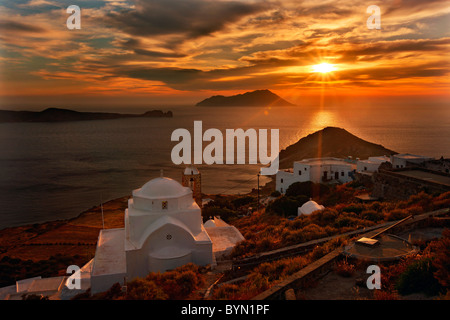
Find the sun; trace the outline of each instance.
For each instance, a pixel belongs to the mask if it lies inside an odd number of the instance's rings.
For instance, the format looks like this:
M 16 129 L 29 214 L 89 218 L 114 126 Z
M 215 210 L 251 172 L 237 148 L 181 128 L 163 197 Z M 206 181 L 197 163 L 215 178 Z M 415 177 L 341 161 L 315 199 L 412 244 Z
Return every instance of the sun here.
M 336 70 L 336 69 L 334 66 L 334 65 L 327 63 L 319 63 L 321 64 L 314 65 L 312 66 L 313 72 L 326 73 Z

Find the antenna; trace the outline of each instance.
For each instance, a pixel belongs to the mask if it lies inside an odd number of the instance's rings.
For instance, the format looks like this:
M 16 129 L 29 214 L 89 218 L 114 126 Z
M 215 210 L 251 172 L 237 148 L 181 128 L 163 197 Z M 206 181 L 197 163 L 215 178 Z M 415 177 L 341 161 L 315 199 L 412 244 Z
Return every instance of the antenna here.
M 258 173 L 257 176 L 258 185 L 257 194 L 257 210 L 259 213 L 259 206 L 260 202 L 259 204 L 260 194 L 260 188 L 259 183 L 260 173 Z
M 103 207 L 102 198 L 102 194 L 101 197 L 101 207 L 102 221 L 102 229 L 104 229 L 104 218 Z

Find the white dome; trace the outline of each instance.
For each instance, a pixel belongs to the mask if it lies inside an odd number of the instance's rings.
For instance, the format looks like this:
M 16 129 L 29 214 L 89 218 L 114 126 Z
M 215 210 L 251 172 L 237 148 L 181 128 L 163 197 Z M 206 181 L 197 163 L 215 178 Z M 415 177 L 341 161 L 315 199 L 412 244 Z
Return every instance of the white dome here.
M 207 228 L 211 228 L 216 227 L 216 224 L 214 220 L 213 219 L 209 219 L 209 220 L 205 222 L 204 227 Z
M 184 187 L 178 182 L 172 179 L 164 177 L 160 177 L 151 180 L 139 189 L 135 190 L 133 193 L 134 196 L 137 196 L 154 199 L 157 198 L 177 198 L 185 195 L 191 192 L 190 188 Z
M 184 171 L 184 175 L 198 175 L 199 173 L 198 169 L 194 166 L 190 165 L 186 167 Z
M 324 206 L 317 204 L 315 201 L 311 200 L 302 205 L 299 209 L 298 207 L 298 215 L 303 214 L 308 215 L 314 212 L 314 211 L 323 210 L 324 208 Z

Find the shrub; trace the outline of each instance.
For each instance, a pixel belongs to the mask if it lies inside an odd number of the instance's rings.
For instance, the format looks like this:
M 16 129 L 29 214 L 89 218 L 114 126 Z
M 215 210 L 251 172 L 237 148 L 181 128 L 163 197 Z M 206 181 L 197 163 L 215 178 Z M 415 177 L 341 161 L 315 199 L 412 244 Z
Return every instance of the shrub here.
M 388 221 L 392 221 L 399 220 L 403 219 L 410 215 L 408 211 L 404 209 L 395 209 L 391 211 L 386 215 L 386 220 Z
M 382 210 L 383 206 L 383 204 L 382 203 L 378 201 L 375 201 L 367 205 L 367 209 L 369 210 L 373 210 L 379 212 Z
M 239 286 L 238 286 L 234 284 L 224 284 L 215 289 L 213 294 L 213 296 L 212 294 L 213 299 L 224 300 L 230 300 L 235 299 L 235 297 L 239 291 Z
M 242 197 L 232 200 L 232 203 L 233 205 L 236 209 L 242 206 L 248 205 L 254 201 L 255 201 L 255 198 L 251 196 L 244 196 L 246 197 Z
M 259 243 L 259 245 L 258 245 L 261 251 L 268 251 L 272 249 L 273 247 L 273 240 L 270 238 L 263 238 Z
M 277 197 L 281 196 L 281 193 L 278 191 L 277 190 L 273 191 L 270 195 L 272 197 Z
M 326 254 L 327 254 L 327 249 L 323 246 L 316 246 L 312 251 L 310 254 L 310 256 L 313 261 L 317 260 L 321 258 Z
M 259 273 L 251 273 L 249 276 L 248 280 L 246 282 L 250 284 L 249 288 L 247 289 L 251 292 L 257 292 L 267 290 L 270 286 L 269 278 Z
M 270 203 L 267 207 L 266 212 L 271 213 L 273 213 L 277 215 L 284 216 L 297 215 L 299 205 L 297 201 L 289 197 L 284 196 L 277 199 Z
M 364 209 L 365 208 L 364 205 L 360 204 L 352 204 L 348 206 L 343 208 L 342 211 L 345 212 L 352 212 L 356 214 L 360 214 Z
M 374 299 L 377 300 L 398 300 L 398 295 L 394 292 L 389 292 L 381 290 L 375 290 L 374 293 Z
M 337 228 L 350 227 L 355 225 L 358 221 L 358 220 L 352 217 L 348 216 L 341 216 L 336 220 L 335 225 Z
M 202 211 L 202 215 L 203 217 L 208 219 L 209 217 L 220 216 L 223 220 L 227 221 L 231 218 L 237 215 L 238 214 L 234 211 L 227 208 L 212 206 L 205 207 L 207 206 L 205 206 Z
M 137 279 L 127 284 L 127 293 L 124 299 L 131 300 L 164 300 L 168 298 L 167 294 L 152 281 L 148 281 L 143 279 Z
M 324 228 L 321 227 L 315 224 L 310 224 L 301 229 L 301 233 L 302 232 L 304 237 L 306 240 L 307 241 L 324 237 L 326 236 L 326 232 L 325 232 Z
M 431 242 L 430 246 L 435 252 L 435 258 L 433 261 L 433 265 L 436 270 L 434 274 L 435 277 L 443 287 L 450 287 L 450 229 L 445 229 L 443 232 L 443 238 L 437 241 Z
M 348 263 L 347 259 L 337 262 L 334 269 L 335 273 L 343 277 L 350 277 L 354 274 L 356 270 L 355 265 Z
M 312 198 L 331 193 L 330 192 L 330 188 L 326 185 L 309 181 L 304 182 L 296 182 L 290 185 L 286 191 L 286 196 L 297 196 L 302 195 L 308 198 Z
M 314 212 L 308 217 L 317 224 L 322 226 L 326 226 L 331 224 L 335 222 L 339 214 L 336 210 L 328 208 L 326 208 L 323 210 Z
M 410 196 L 410 197 L 407 203 L 410 206 L 415 204 L 421 206 L 427 211 L 431 208 L 432 200 L 433 202 L 433 197 L 423 191 L 421 191 L 421 192 L 415 195 Z
M 49 300 L 49 297 L 47 296 L 32 294 L 24 294 L 21 296 L 22 300 L 34 301 L 35 300 Z
M 396 288 L 400 294 L 405 295 L 409 294 L 422 292 L 429 296 L 437 295 L 442 289 L 442 288 L 436 278 L 433 277 L 433 272 L 436 271 L 432 264 L 431 258 L 425 258 L 417 261 L 408 266 L 406 270 L 400 275 L 396 283 Z
M 362 212 L 361 217 L 362 219 L 367 220 L 374 222 L 377 222 L 384 219 L 384 214 L 380 212 L 378 212 L 374 210 L 367 210 Z

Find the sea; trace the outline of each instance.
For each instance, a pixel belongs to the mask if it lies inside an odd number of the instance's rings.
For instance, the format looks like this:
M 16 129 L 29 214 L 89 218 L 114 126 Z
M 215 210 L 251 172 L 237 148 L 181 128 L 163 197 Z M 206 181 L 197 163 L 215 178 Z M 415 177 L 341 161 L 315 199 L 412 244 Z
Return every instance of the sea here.
M 329 126 L 340 127 L 361 138 L 401 153 L 409 153 L 437 157 L 450 157 L 450 108 L 446 105 L 369 105 L 360 104 L 349 107 L 338 106 L 316 107 L 208 107 L 176 106 L 157 109 L 173 112 L 174 118 L 132 118 L 108 120 L 47 123 L 0 123 L 0 229 L 10 227 L 75 217 L 84 211 L 103 202 L 127 195 L 153 178 L 163 175 L 180 181 L 184 165 L 175 165 L 171 158 L 171 150 L 178 142 L 171 141 L 172 132 L 179 128 L 186 128 L 193 134 L 194 121 L 202 121 L 203 129 L 216 128 L 225 134 L 225 129 L 279 129 L 279 148 L 283 149 L 309 134 Z M 249 192 L 257 186 L 257 174 L 262 165 L 209 165 L 203 164 L 197 166 L 202 174 L 202 192 L 207 193 L 237 194 Z M 130 112 L 127 108 L 102 111 Z M 269 180 L 265 177 L 260 177 L 261 185 Z

